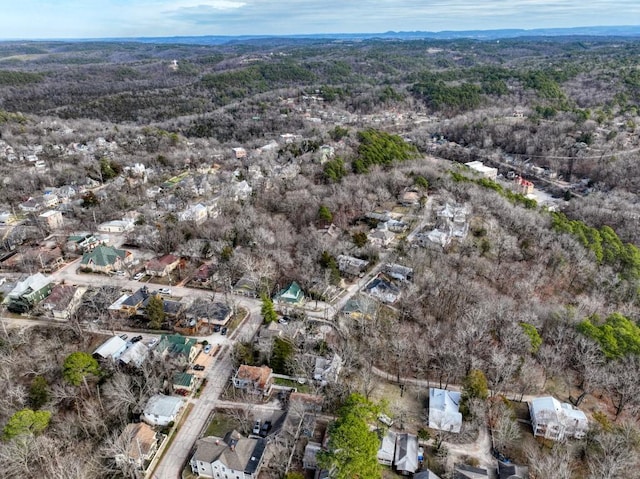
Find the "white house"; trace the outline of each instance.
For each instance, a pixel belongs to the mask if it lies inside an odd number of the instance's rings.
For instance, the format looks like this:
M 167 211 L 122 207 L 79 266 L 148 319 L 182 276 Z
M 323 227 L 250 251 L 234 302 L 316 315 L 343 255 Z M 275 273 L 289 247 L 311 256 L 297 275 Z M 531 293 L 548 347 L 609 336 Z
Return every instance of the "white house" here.
M 588 420 L 585 414 L 568 403 L 561 403 L 556 399 L 550 396 L 533 399 L 529 404 L 529 408 L 534 436 L 540 436 L 545 438 L 559 441 L 570 438 L 582 439 L 585 435 L 588 429 Z
M 121 355 L 127 348 L 127 344 L 125 340 L 118 336 L 113 336 L 102 344 L 94 351 L 93 355 L 105 359 L 109 358 L 114 359 L 118 359 Z
M 317 357 L 315 362 L 314 375 L 314 380 L 320 382 L 321 386 L 326 386 L 327 384 L 336 382 L 340 373 L 342 366 L 342 361 L 339 355 L 335 354 L 331 360 L 323 357 Z
M 222 438 L 211 436 L 200 439 L 196 442 L 196 450 L 190 461 L 192 472 L 200 477 L 213 478 L 242 479 L 252 479 L 257 478 L 262 464 L 266 447 L 266 440 L 262 438 L 244 438 L 236 431 L 230 431 Z
M 144 409 L 142 417 L 145 422 L 153 426 L 166 426 L 177 419 L 178 415 L 184 404 L 184 399 L 177 397 L 160 394 L 151 397 Z
M 381 438 L 381 444 L 379 449 L 377 453 L 378 462 L 384 465 L 392 466 L 395 456 L 396 438 L 397 434 L 391 430 L 387 430 L 386 434 Z
M 466 166 L 477 172 L 482 176 L 489 179 L 494 180 L 497 178 L 498 171 L 497 168 L 489 167 L 485 165 L 479 161 L 474 161 L 465 163 Z
M 428 415 L 429 417 L 429 428 L 459 433 L 462 425 L 462 415 L 459 411 L 459 407 L 461 396 L 460 392 L 451 391 L 435 388 L 430 388 L 429 393 L 429 405 Z
M 104 233 L 123 233 L 132 230 L 134 227 L 134 222 L 130 220 L 112 220 L 98 225 L 97 230 Z
M 394 461 L 394 466 L 397 472 L 403 475 L 412 475 L 419 469 L 418 452 L 418 441 L 417 436 L 407 433 L 397 434 Z

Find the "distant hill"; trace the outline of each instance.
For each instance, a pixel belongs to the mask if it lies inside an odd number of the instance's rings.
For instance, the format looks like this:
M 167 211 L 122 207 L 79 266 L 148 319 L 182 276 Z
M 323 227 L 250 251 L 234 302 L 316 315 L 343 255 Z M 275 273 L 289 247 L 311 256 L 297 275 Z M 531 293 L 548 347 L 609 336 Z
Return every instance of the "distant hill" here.
M 145 37 L 109 38 L 99 40 L 108 41 L 129 41 L 147 43 L 156 43 L 215 45 L 227 43 L 271 39 L 330 39 L 348 41 L 371 39 L 373 38 L 406 40 L 417 39 L 435 39 L 440 40 L 461 39 L 496 40 L 504 38 L 533 37 L 581 36 L 616 37 L 640 37 L 640 26 L 593 26 L 589 27 L 520 29 L 449 31 L 432 32 L 422 31 L 371 33 L 337 33 L 298 35 L 255 35 L 221 36 L 217 35 L 201 36 Z

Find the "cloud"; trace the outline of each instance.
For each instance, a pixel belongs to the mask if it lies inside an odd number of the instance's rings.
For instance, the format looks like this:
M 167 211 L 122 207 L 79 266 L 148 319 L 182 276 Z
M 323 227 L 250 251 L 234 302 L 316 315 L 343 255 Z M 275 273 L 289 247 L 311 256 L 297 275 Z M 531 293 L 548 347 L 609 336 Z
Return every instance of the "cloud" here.
M 371 33 L 389 31 L 430 30 L 428 31 L 513 28 L 534 28 L 609 25 L 626 25 L 640 18 L 640 0 L 616 0 L 615 5 L 606 0 L 56 0 L 21 0 L 4 9 L 0 19 L 0 36 L 29 38 L 60 37 L 159 36 L 181 35 L 290 34 L 350 32 Z

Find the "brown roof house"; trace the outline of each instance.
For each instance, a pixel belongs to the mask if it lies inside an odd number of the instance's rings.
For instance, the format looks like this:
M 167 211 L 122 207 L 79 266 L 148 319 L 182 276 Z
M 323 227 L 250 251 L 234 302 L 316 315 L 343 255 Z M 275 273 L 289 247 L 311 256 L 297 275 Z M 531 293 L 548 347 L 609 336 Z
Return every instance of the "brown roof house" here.
M 211 436 L 200 439 L 196 442 L 196 450 L 190 461 L 192 472 L 200 477 L 211 478 L 244 479 L 250 479 L 257 478 L 262 464 L 267 443 L 264 438 L 244 438 L 236 430 L 228 432 L 223 438 Z
M 145 471 L 149 464 L 153 459 L 157 451 L 159 443 L 163 441 L 164 435 L 157 433 L 148 425 L 144 423 L 138 423 L 127 425 L 120 436 L 119 440 L 123 447 L 123 451 L 114 457 L 117 464 L 123 464 L 130 463 L 140 470 Z
M 85 288 L 78 288 L 74 286 L 66 285 L 55 285 L 50 294 L 41 304 L 42 307 L 52 315 L 54 319 L 61 320 L 68 320 L 78 307 L 80 303 L 80 300 L 85 291 Z
M 273 370 L 267 366 L 256 367 L 256 366 L 241 365 L 233 378 L 234 387 L 245 390 L 250 393 L 266 396 L 270 395 L 273 383 Z
M 161 277 L 165 277 L 179 266 L 180 262 L 180 258 L 173 255 L 169 254 L 163 256 L 159 258 L 155 258 L 147 262 L 145 266 L 145 270 L 148 275 L 152 276 Z

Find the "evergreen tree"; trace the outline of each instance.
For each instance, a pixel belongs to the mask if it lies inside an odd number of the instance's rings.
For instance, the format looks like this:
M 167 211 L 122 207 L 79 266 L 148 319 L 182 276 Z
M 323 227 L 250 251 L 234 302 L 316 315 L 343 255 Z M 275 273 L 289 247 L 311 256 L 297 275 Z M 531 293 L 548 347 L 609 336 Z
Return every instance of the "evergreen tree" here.
M 150 297 L 150 298 L 146 308 L 146 313 L 149 323 L 149 327 L 153 329 L 160 329 L 165 319 L 166 315 L 164 311 L 164 301 L 160 295 L 154 295 Z

